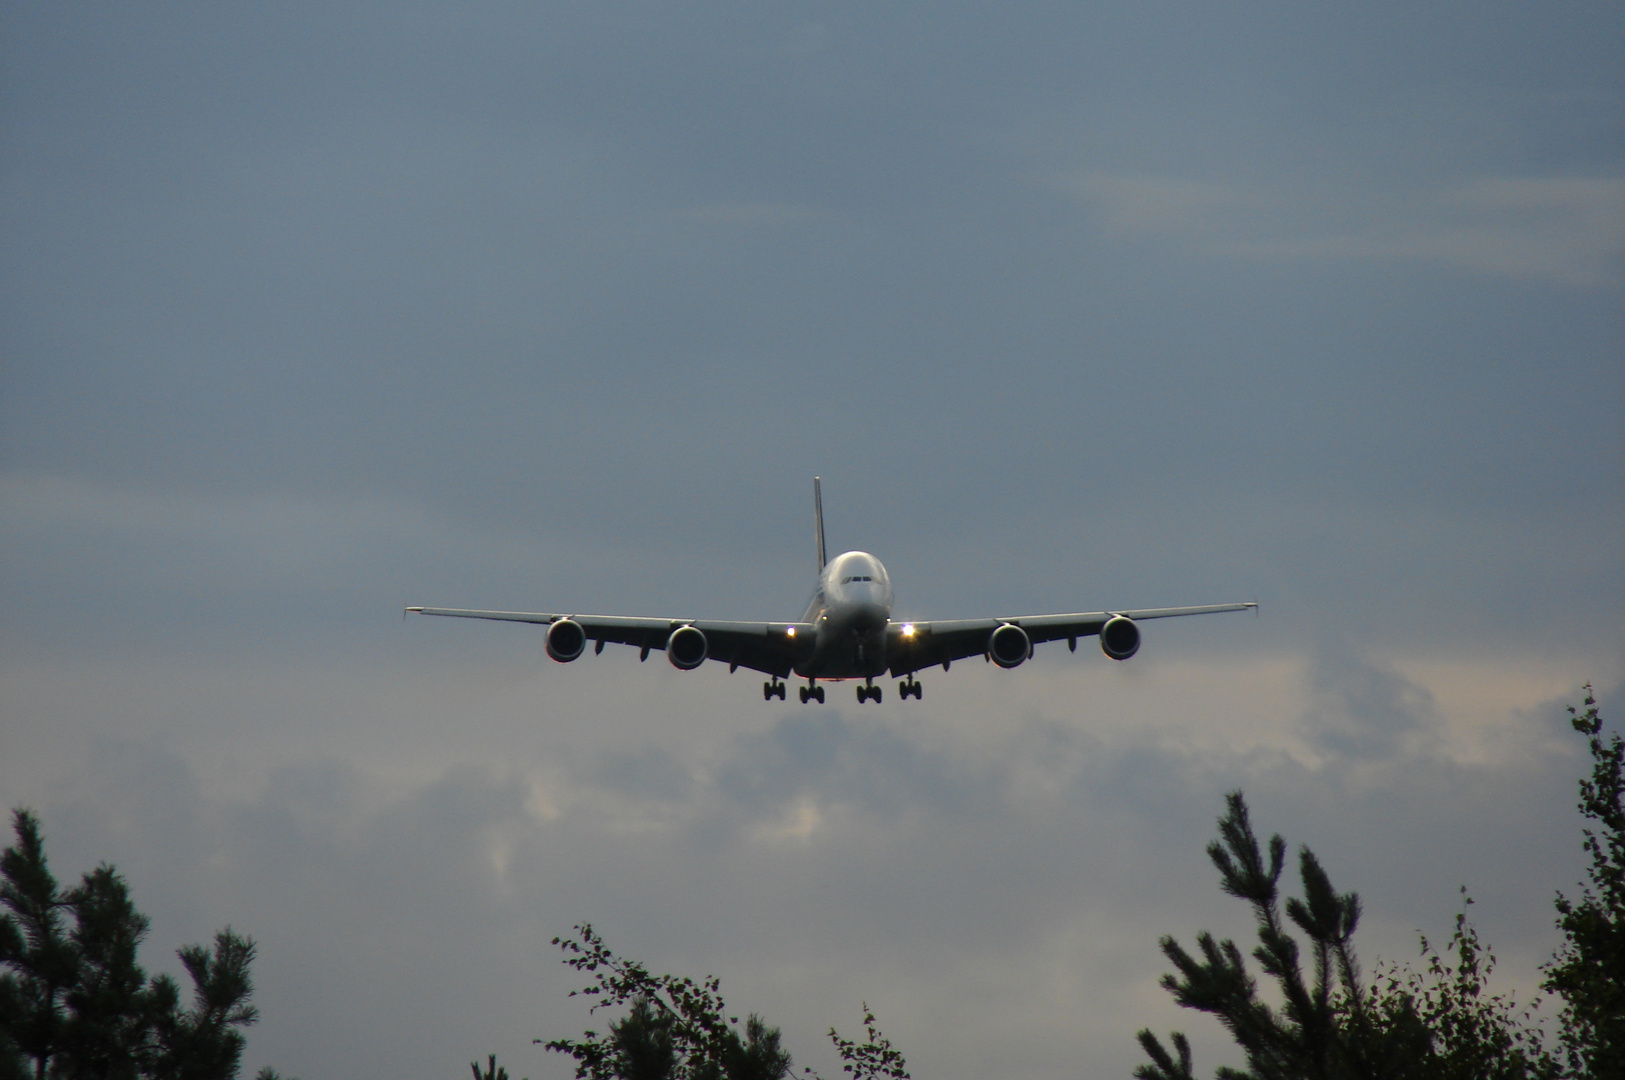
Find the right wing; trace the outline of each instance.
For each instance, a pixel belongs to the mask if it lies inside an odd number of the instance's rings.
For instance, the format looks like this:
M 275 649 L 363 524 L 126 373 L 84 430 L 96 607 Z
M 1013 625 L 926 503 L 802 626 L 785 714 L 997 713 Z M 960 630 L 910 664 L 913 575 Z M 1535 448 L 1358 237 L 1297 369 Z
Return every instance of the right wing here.
M 1121 616 L 1136 622 L 1152 619 L 1255 609 L 1255 602 L 1185 607 L 1073 613 L 1002 618 L 903 623 L 894 621 L 889 630 L 890 637 L 888 653 L 893 676 L 902 676 L 927 667 L 987 653 L 990 636 L 1002 624 L 1021 626 L 1033 644 L 1064 639 L 1075 648 L 1077 638 L 1097 635 L 1109 619 Z
M 706 634 L 709 659 L 729 664 L 731 669 L 745 667 L 782 678 L 789 676 L 796 662 L 812 652 L 815 628 L 811 624 L 791 622 L 751 622 L 517 612 L 421 607 L 407 607 L 407 613 L 549 625 L 567 618 L 581 627 L 597 652 L 606 642 L 638 647 L 644 660 L 652 650 L 664 650 L 673 630 L 690 625 Z

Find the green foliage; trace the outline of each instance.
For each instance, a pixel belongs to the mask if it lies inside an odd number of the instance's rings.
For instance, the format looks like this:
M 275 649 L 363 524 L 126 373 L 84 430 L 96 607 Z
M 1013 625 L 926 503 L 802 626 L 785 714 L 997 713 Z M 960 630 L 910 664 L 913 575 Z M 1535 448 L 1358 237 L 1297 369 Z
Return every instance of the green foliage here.
M 505 1069 L 497 1065 L 496 1055 L 488 1056 L 488 1066 L 483 1072 L 476 1061 L 470 1063 L 472 1073 L 475 1080 L 508 1080 L 508 1075 Z M 262 1073 L 260 1080 L 266 1080 Z M 269 1080 L 277 1080 L 274 1076 Z
M 148 929 L 148 919 L 134 908 L 127 885 L 113 868 L 104 864 L 85 876 L 80 886 L 67 895 L 64 905 L 75 913 L 77 925 L 70 938 L 78 958 L 75 984 L 66 995 L 67 1019 L 59 1063 L 63 1073 L 130 1080 L 140 1075 L 139 1063 L 147 1052 L 152 1003 L 145 974 L 136 961 L 137 950 Z
M 1359 919 L 1359 900 L 1353 893 L 1339 895 L 1309 848 L 1300 849 L 1299 868 L 1305 897 L 1288 900 L 1285 915 L 1309 938 L 1312 975 L 1305 976 L 1300 947 L 1283 922 L 1279 880 L 1285 865 L 1286 843 L 1278 834 L 1270 839 L 1267 860 L 1252 829 L 1248 808 L 1240 791 L 1227 795 L 1227 812 L 1219 821 L 1220 839 L 1209 846 L 1208 855 L 1219 871 L 1224 891 L 1251 904 L 1258 923 L 1259 944 L 1252 953 L 1262 970 L 1276 981 L 1284 1002 L 1279 1010 L 1262 1001 L 1239 948 L 1230 939 L 1218 942 L 1205 930 L 1196 938 L 1201 958 L 1193 957 L 1169 935 L 1161 939 L 1161 948 L 1180 973 L 1163 976 L 1162 984 L 1181 1006 L 1217 1015 L 1246 1054 L 1249 1072 L 1221 1069 L 1219 1077 L 1266 1080 L 1374 1075 L 1366 1069 L 1366 1048 L 1338 1038 L 1340 1007 L 1364 1015 L 1363 994 L 1350 941 Z M 1148 1030 L 1136 1036 L 1154 1061 L 1135 1070 L 1143 1080 L 1187 1080 L 1191 1075 L 1188 1043 L 1176 1036 L 1177 1061 Z
M 1423 938 L 1424 973 L 1388 965 L 1369 988 L 1363 984 L 1352 940 L 1361 912 L 1357 895 L 1337 893 L 1316 856 L 1305 846 L 1297 858 L 1303 897 L 1283 900 L 1279 888 L 1287 847 L 1280 835 L 1270 838 L 1267 857 L 1254 834 L 1243 795 L 1234 791 L 1219 822 L 1220 839 L 1207 848 L 1226 892 L 1251 904 L 1257 923 L 1258 944 L 1250 955 L 1273 982 L 1281 1005 L 1266 1004 L 1238 946 L 1204 932 L 1197 937 L 1198 958 L 1167 936 L 1160 945 L 1179 972 L 1161 980 L 1181 1006 L 1216 1015 L 1246 1055 L 1246 1070 L 1219 1068 L 1219 1080 L 1541 1080 L 1558 1075 L 1527 1009 L 1520 1012 L 1512 999 L 1487 993 L 1487 981 L 1495 961 L 1462 913 L 1449 944 L 1457 963 L 1447 964 Z M 1136 1036 L 1152 1061 L 1135 1070 L 1141 1080 L 1194 1080 L 1189 1040 L 1174 1032 L 1172 1053 L 1147 1029 Z M 1287 920 L 1308 940 L 1305 947 L 1289 932 Z
M 779 1048 L 779 1033 L 752 1014 L 741 1035 L 737 1017 L 727 1017 L 718 979 L 711 977 L 699 982 L 686 977 L 652 974 L 639 964 L 615 955 L 587 923 L 575 927 L 576 938 L 555 938 L 553 942 L 567 954 L 565 964 L 593 978 L 585 988 L 570 993 L 593 999 L 589 1012 L 631 1004 L 629 1013 L 602 1035 L 589 1029 L 582 1040 L 547 1040 L 545 1047 L 576 1059 L 576 1077 L 597 1080 L 783 1080 L 790 1071 L 790 1055 Z
M 1548 1080 L 1559 1075 L 1559 1065 L 1544 1047 L 1544 1035 L 1535 1015 L 1536 1005 L 1521 1008 L 1511 996 L 1490 993 L 1488 981 L 1497 961 L 1467 918 L 1465 908 L 1473 903 L 1463 886 L 1464 909 L 1457 914 L 1446 954 L 1454 957 L 1453 964 L 1435 949 L 1424 934 L 1419 937 L 1423 971 L 1392 964 L 1380 965 L 1371 990 L 1370 1010 L 1374 1029 L 1383 1032 L 1411 1032 L 1418 1043 L 1426 1041 L 1426 1051 L 1417 1055 L 1417 1065 L 1408 1074 L 1436 1080 Z
M 752 1013 L 741 1028 L 738 1018 L 729 1015 L 715 976 L 699 981 L 672 975 L 655 975 L 642 965 L 614 954 L 588 923 L 575 926 L 575 937 L 552 940 L 566 955 L 565 964 L 591 977 L 587 986 L 570 994 L 591 999 L 590 1010 L 627 1007 L 627 1012 L 603 1033 L 588 1029 L 581 1040 L 565 1039 L 546 1041 L 546 1048 L 575 1058 L 577 1080 L 786 1080 L 791 1071 L 791 1056 L 780 1046 L 780 1032 Z M 864 1005 L 865 1042 L 842 1039 L 832 1027 L 829 1034 L 853 1080 L 909 1080 L 904 1059 L 877 1030 L 874 1016 Z M 806 1075 L 816 1080 L 818 1075 L 807 1068 Z
M 1564 999 L 1562 1039 L 1568 1069 L 1573 1076 L 1625 1077 L 1625 778 L 1625 742 L 1617 732 L 1605 741 L 1602 735 L 1602 719 L 1590 684 L 1586 685 L 1583 711 L 1568 707 L 1572 726 L 1587 738 L 1592 764 L 1591 776 L 1580 780 L 1578 809 L 1586 819 L 1599 823 L 1601 829 L 1584 828 L 1584 849 L 1589 857 L 1589 884 L 1577 900 L 1558 894 L 1555 904 L 1564 941 L 1549 967 L 1543 987 Z
M 876 1018 L 865 1002 L 862 1006 L 866 1037 L 863 1043 L 841 1037 L 835 1028 L 831 1027 L 828 1035 L 844 1063 L 843 1071 L 851 1075 L 854 1080 L 910 1080 L 903 1055 L 892 1047 L 876 1026 Z M 810 1069 L 805 1071 L 810 1075 L 814 1075 Z
M 190 945 L 177 953 L 193 984 L 191 1005 L 182 1008 L 178 983 L 166 974 L 149 979 L 137 962 L 137 952 L 150 923 L 134 906 L 126 883 L 114 868 L 105 864 L 86 874 L 75 889 L 64 891 L 49 870 L 38 820 L 29 810 L 14 811 L 15 843 L 0 856 L 0 967 L 0 1079 L 61 1077 L 106 1080 L 229 1080 L 237 1075 L 244 1043 L 241 1028 L 255 1021 L 250 973 L 255 944 L 226 927 L 210 946 Z M 261 1080 L 277 1080 L 268 1069 Z
M 194 985 L 192 1006 L 179 1009 L 179 989 L 174 980 L 165 975 L 152 980 L 152 995 L 155 1003 L 150 1074 L 159 1080 L 207 1080 L 236 1077 L 245 1040 L 239 1029 L 258 1020 L 257 1010 L 248 1004 L 252 991 L 249 969 L 256 949 L 252 940 L 237 935 L 228 927 L 217 933 L 213 946 L 192 945 L 177 952 Z
M 65 998 L 77 981 L 78 967 L 75 949 L 63 926 L 63 911 L 70 905 L 49 870 L 37 817 L 21 808 L 13 814 L 17 843 L 0 855 L 0 902 L 9 912 L 0 916 L 0 963 L 10 970 L 0 977 L 0 1044 L 9 1060 L 7 1071 L 23 1071 L 23 1062 L 33 1060 L 35 1077 L 41 1080 L 61 1043 L 67 1020 Z

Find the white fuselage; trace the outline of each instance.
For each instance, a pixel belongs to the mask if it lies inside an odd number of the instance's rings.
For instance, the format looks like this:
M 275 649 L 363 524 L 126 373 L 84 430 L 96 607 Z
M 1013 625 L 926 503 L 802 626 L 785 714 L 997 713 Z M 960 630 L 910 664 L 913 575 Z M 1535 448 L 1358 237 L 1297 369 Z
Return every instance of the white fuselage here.
M 892 587 L 885 568 L 876 557 L 860 551 L 848 551 L 833 558 L 825 565 L 803 621 L 815 625 L 816 645 L 811 657 L 795 667 L 801 677 L 828 679 L 870 678 L 883 674 L 887 666 L 887 633 L 893 601 Z

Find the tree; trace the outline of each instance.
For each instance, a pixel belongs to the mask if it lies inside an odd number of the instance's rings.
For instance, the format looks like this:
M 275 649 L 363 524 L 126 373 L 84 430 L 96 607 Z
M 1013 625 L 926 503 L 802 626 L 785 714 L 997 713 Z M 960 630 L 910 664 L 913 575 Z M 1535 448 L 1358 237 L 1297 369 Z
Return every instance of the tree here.
M 1376 1031 L 1417 1030 L 1429 1043 L 1420 1057 L 1418 1073 L 1433 1080 L 1541 1080 L 1559 1075 L 1559 1064 L 1544 1048 L 1544 1033 L 1535 1020 L 1535 1006 L 1520 1008 L 1511 997 L 1490 992 L 1488 981 L 1497 961 L 1466 916 L 1466 908 L 1474 902 L 1462 887 L 1463 910 L 1456 915 L 1454 930 L 1443 956 L 1420 934 L 1422 972 L 1397 964 L 1380 965 L 1372 986 L 1370 1007 Z
M 118 1080 L 132 1080 L 140 1075 L 140 1064 L 147 1053 L 153 1003 L 145 974 L 136 961 L 138 947 L 148 930 L 149 920 L 133 906 L 127 885 L 111 866 L 104 864 L 85 876 L 81 885 L 66 896 L 66 906 L 74 912 L 77 924 L 70 938 L 78 958 L 75 984 L 66 996 L 67 1014 L 62 1051 L 63 1071 L 70 1075 Z
M 719 980 L 712 976 L 702 981 L 669 975 L 656 976 L 640 965 L 615 955 L 588 923 L 575 926 L 577 937 L 552 940 L 567 954 L 565 964 L 594 977 L 587 987 L 570 993 L 594 998 L 589 1012 L 631 1004 L 631 1010 L 604 1035 L 588 1030 L 581 1041 L 566 1039 L 546 1041 L 546 1048 L 572 1057 L 577 1061 L 576 1077 L 590 1080 L 784 1080 L 790 1070 L 790 1055 L 780 1049 L 778 1028 L 768 1028 L 756 1014 L 749 1016 L 742 1036 L 735 1017 L 727 1017 Z
M 851 1075 L 852 1080 L 910 1080 L 903 1055 L 893 1047 L 876 1026 L 876 1018 L 865 1002 L 862 1006 L 866 1038 L 862 1044 L 841 1037 L 833 1026 L 827 1033 L 844 1062 L 843 1071 Z
M 1390 966 L 1369 988 L 1363 984 L 1352 940 L 1362 910 L 1356 893 L 1338 894 L 1316 856 L 1304 846 L 1298 860 L 1303 897 L 1285 900 L 1283 921 L 1279 880 L 1285 865 L 1286 843 L 1278 834 L 1270 839 L 1267 859 L 1253 831 L 1243 795 L 1233 791 L 1219 823 L 1220 838 L 1207 848 L 1224 891 L 1251 904 L 1257 921 L 1259 945 L 1251 952 L 1261 971 L 1274 981 L 1282 1003 L 1276 1008 L 1264 1002 L 1239 948 L 1230 939 L 1218 943 L 1207 931 L 1198 935 L 1199 959 L 1166 935 L 1160 947 L 1178 970 L 1161 981 L 1181 1006 L 1216 1015 L 1246 1055 L 1247 1070 L 1217 1069 L 1220 1080 L 1444 1080 L 1541 1080 L 1555 1075 L 1556 1066 L 1543 1049 L 1539 1033 L 1511 999 L 1485 993 L 1493 961 L 1462 914 L 1450 943 L 1459 961 L 1452 968 L 1423 939 L 1426 973 Z M 1148 1029 L 1136 1035 L 1152 1062 L 1135 1070 L 1141 1080 L 1194 1080 L 1189 1042 L 1180 1032 L 1171 1035 L 1172 1052 Z M 1306 973 L 1303 948 L 1288 930 L 1287 919 L 1308 939 Z
M 591 998 L 590 1013 L 601 1009 L 627 1007 L 627 1012 L 603 1033 L 588 1029 L 581 1040 L 561 1039 L 546 1041 L 546 1048 L 575 1058 L 577 1080 L 786 1080 L 791 1071 L 791 1055 L 780 1046 L 780 1032 L 752 1013 L 742 1027 L 728 1011 L 715 976 L 699 981 L 672 975 L 655 975 L 641 965 L 615 954 L 589 924 L 580 924 L 572 937 L 554 939 L 569 966 L 592 977 L 587 986 L 570 994 Z M 842 1039 L 832 1027 L 829 1034 L 853 1080 L 909 1080 L 903 1057 L 879 1034 L 873 1014 L 864 1005 L 865 1043 Z M 813 1080 L 818 1076 L 810 1070 L 803 1070 Z
M 493 1054 L 488 1056 L 488 1067 L 482 1071 L 477 1062 L 470 1062 L 474 1080 L 508 1080 L 508 1075 L 505 1068 L 498 1066 L 496 1056 Z M 258 1080 L 267 1080 L 263 1073 Z M 269 1080 L 277 1080 L 273 1075 Z
M 149 1073 L 157 1080 L 222 1080 L 236 1076 L 246 1040 L 239 1029 L 258 1021 L 258 1010 L 248 1003 L 252 994 L 250 968 L 256 948 L 252 940 L 238 935 L 228 926 L 217 933 L 212 947 L 192 944 L 177 951 L 193 983 L 193 999 L 190 1008 L 179 1008 L 179 987 L 171 977 L 161 976 L 152 980 L 154 1052 Z
M 1599 710 L 1590 684 L 1586 685 L 1583 709 L 1567 708 L 1573 727 L 1587 738 L 1592 764 L 1591 776 L 1580 780 L 1578 809 L 1585 818 L 1600 824 L 1600 831 L 1585 827 L 1583 847 L 1589 856 L 1589 884 L 1575 901 L 1558 892 L 1555 904 L 1564 941 L 1549 967 L 1543 989 L 1559 994 L 1565 1002 L 1561 1037 L 1568 1069 L 1574 1076 L 1625 1077 L 1625 778 L 1625 742 L 1617 732 L 1604 741 Z
M 1180 973 L 1163 976 L 1162 984 L 1182 1006 L 1217 1015 L 1246 1054 L 1250 1072 L 1220 1069 L 1220 1077 L 1313 1078 L 1368 1074 L 1355 1071 L 1349 1046 L 1337 1038 L 1339 990 L 1348 1007 L 1363 1014 L 1364 1002 L 1350 941 L 1361 911 L 1355 894 L 1338 895 L 1310 849 L 1301 849 L 1299 863 L 1305 898 L 1288 901 L 1286 914 L 1312 941 L 1313 981 L 1305 980 L 1298 944 L 1282 921 L 1278 882 L 1284 867 L 1286 843 L 1278 834 L 1271 838 L 1267 862 L 1252 830 L 1248 808 L 1240 791 L 1227 795 L 1227 813 L 1219 819 L 1220 840 L 1208 846 L 1208 855 L 1220 872 L 1223 891 L 1251 903 L 1258 922 L 1259 945 L 1253 953 L 1263 970 L 1277 981 L 1285 1004 L 1279 1011 L 1263 1002 L 1238 947 L 1230 939 L 1219 943 L 1205 930 L 1196 939 L 1202 958 L 1198 961 L 1170 936 L 1161 938 L 1161 948 Z M 1143 1080 L 1188 1080 L 1192 1076 L 1188 1043 L 1180 1033 L 1173 1036 L 1177 1061 L 1147 1029 L 1136 1036 L 1154 1062 L 1135 1071 Z
M 9 912 L 0 916 L 0 963 L 10 969 L 0 977 L 0 1032 L 12 1063 L 9 1070 L 22 1071 L 24 1061 L 32 1060 L 34 1080 L 43 1080 L 62 1043 L 67 1020 L 66 997 L 78 980 L 78 954 L 64 929 L 63 914 L 70 904 L 48 867 L 38 820 L 30 811 L 19 809 L 13 813 L 17 842 L 0 856 L 0 901 Z
M 37 817 L 27 809 L 16 809 L 13 820 L 16 842 L 0 856 L 0 963 L 6 970 L 0 977 L 0 1080 L 31 1075 L 90 1080 L 229 1080 L 237 1075 L 244 1043 L 241 1029 L 255 1021 L 250 970 L 255 950 L 253 941 L 225 927 L 210 946 L 190 945 L 177 952 L 193 986 L 191 1005 L 181 1007 L 179 984 L 167 974 L 149 978 L 136 961 L 150 922 L 134 907 L 126 881 L 107 863 L 84 875 L 76 889 L 64 891 L 49 870 Z M 261 1080 L 275 1080 L 275 1073 L 266 1069 Z

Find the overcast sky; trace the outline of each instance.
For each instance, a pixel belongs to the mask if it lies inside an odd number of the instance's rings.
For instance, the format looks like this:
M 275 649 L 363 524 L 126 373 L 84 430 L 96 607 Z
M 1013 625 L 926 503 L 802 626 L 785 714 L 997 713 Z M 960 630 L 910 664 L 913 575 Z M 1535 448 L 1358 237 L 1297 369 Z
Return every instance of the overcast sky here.
M 248 1063 L 301 1077 L 455 1077 L 494 1050 L 517 1079 L 571 1075 L 530 1040 L 578 1034 L 590 1021 L 549 941 L 583 919 L 654 969 L 721 976 L 728 1001 L 780 1025 L 797 1062 L 838 1073 L 824 1030 L 855 1031 L 866 1000 L 922 1080 L 1127 1077 L 1141 1026 L 1192 1032 L 1203 1072 L 1234 1059 L 1215 1024 L 1167 1002 L 1158 936 L 1250 930 L 1203 855 L 1226 790 L 1245 789 L 1260 829 L 1315 848 L 1338 885 L 1365 897 L 1364 959 L 1411 959 L 1417 930 L 1447 937 L 1463 884 L 1510 987 L 1526 997 L 1555 942 L 1551 896 L 1582 870 L 1573 786 L 1585 759 L 1561 711 L 1591 680 L 1616 724 L 1625 703 L 1625 9 L 1616 3 L 1341 4 L 411 4 L 4 4 L 0 24 L 0 797 L 39 810 L 60 876 L 115 862 L 152 918 L 149 967 L 228 922 L 261 943 Z M 799 615 L 813 577 L 810 476 L 822 475 L 831 550 L 868 549 L 889 566 L 904 616 L 949 618 L 1259 599 L 1263 612 L 1153 623 L 1131 662 L 1049 646 L 1016 672 L 968 663 L 926 676 L 923 702 L 766 704 L 752 673 L 684 672 L 618 647 L 566 667 L 547 661 L 535 627 L 398 617 L 409 604 L 767 620 Z

